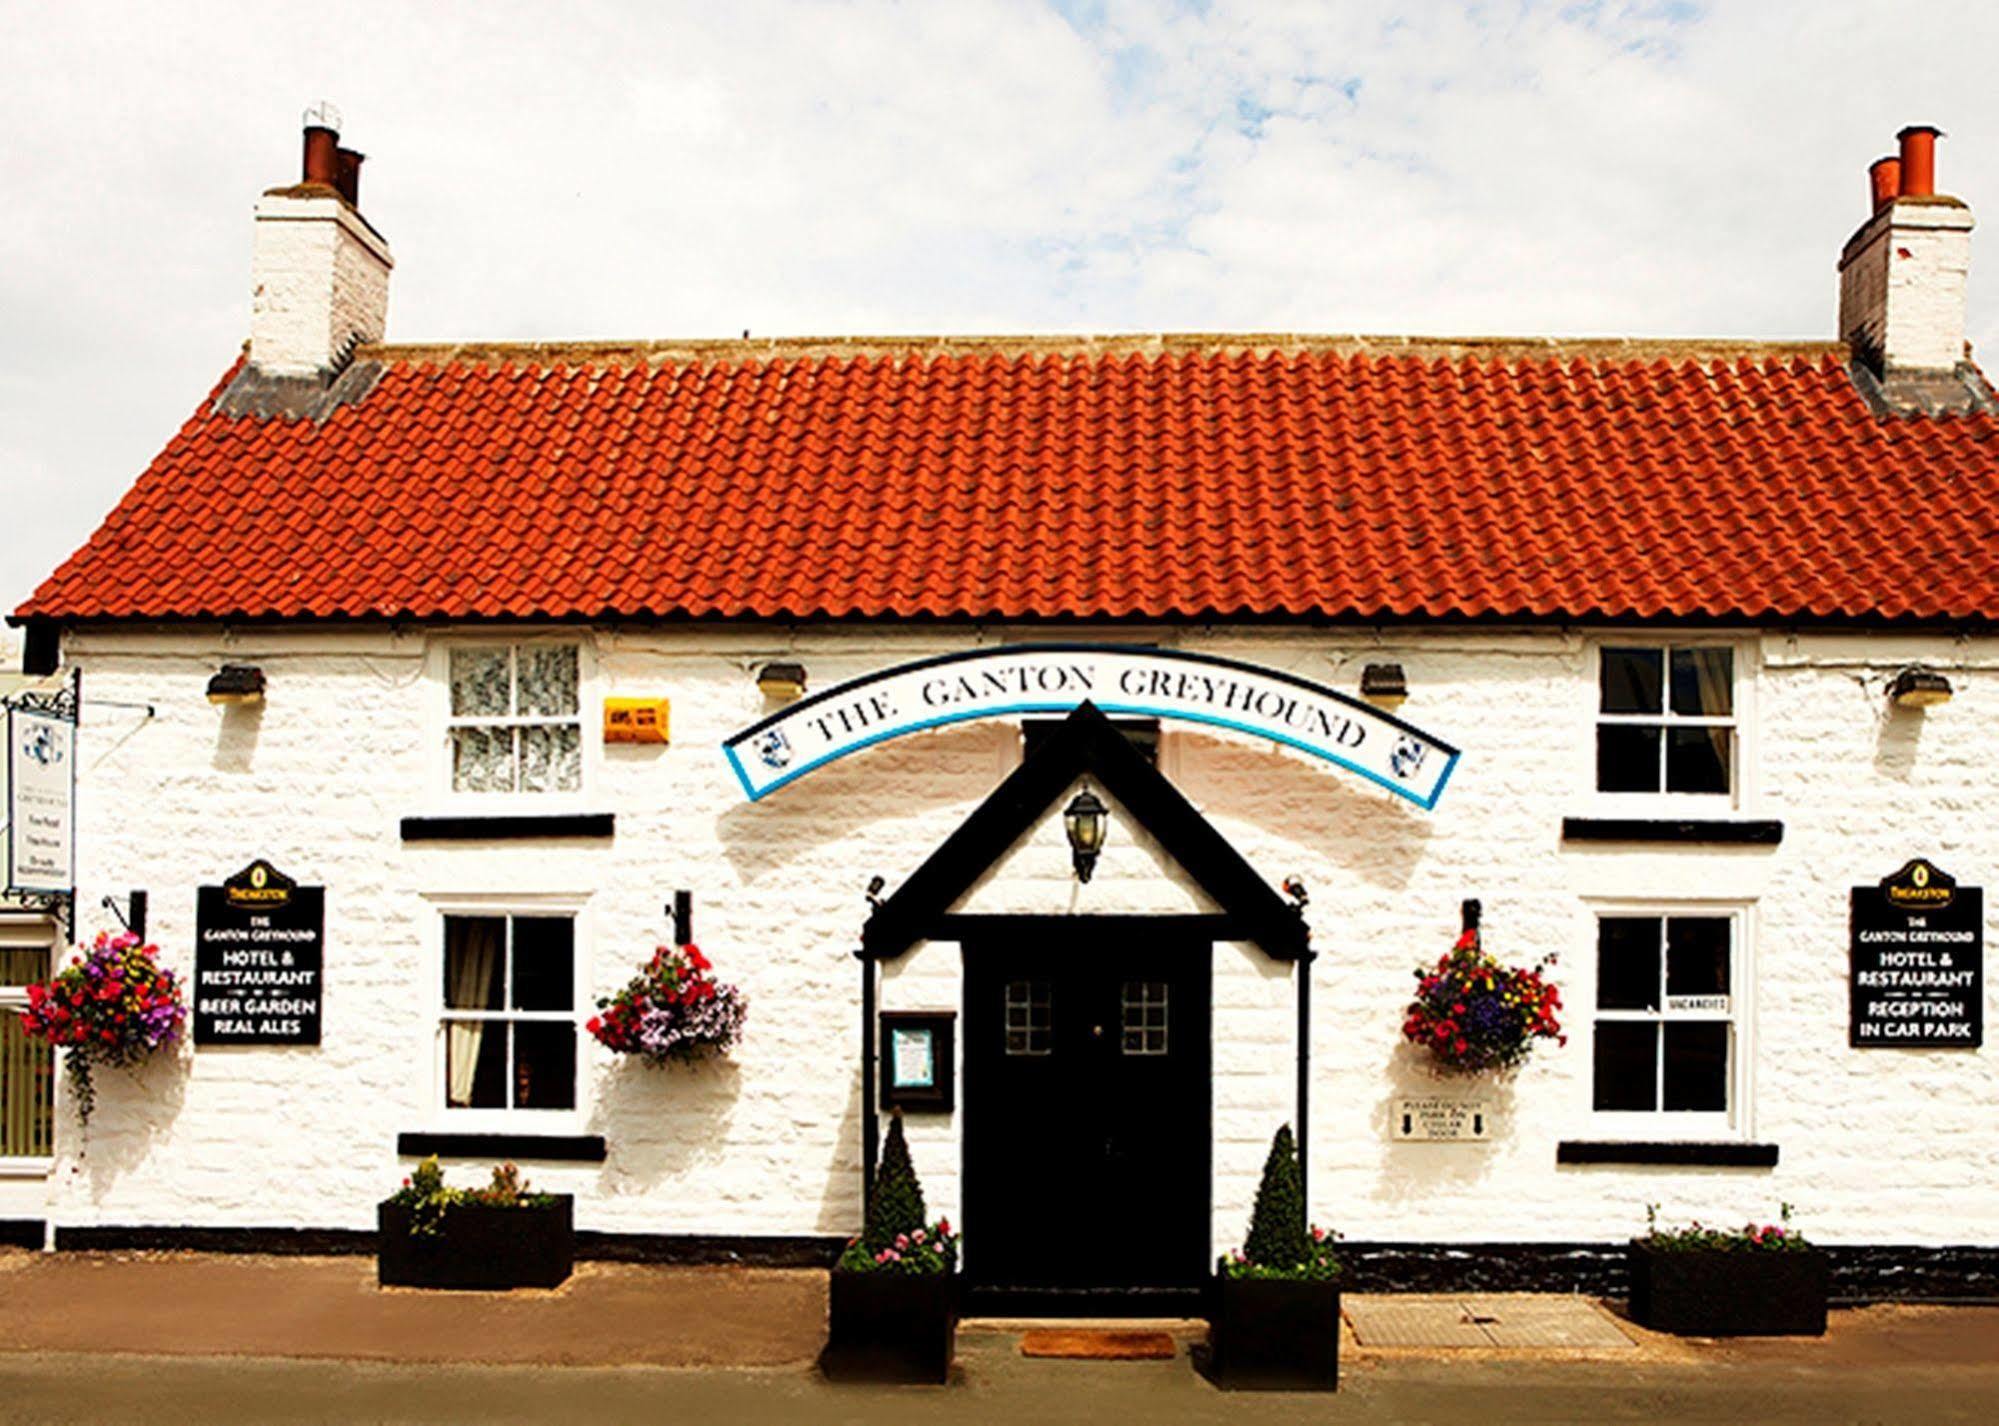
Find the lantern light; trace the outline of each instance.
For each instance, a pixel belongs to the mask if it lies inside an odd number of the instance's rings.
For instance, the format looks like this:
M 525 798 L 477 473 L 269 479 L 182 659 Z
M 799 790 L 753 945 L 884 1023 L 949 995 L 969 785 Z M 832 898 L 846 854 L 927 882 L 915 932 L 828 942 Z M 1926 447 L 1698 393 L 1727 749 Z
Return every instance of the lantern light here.
M 1932 670 L 1916 667 L 1907 667 L 1897 674 L 1889 686 L 1889 698 L 1896 707 L 1920 709 L 1949 702 L 1953 694 L 1952 686 L 1947 677 Z
M 805 666 L 795 662 L 773 662 L 763 666 L 757 675 L 758 686 L 766 697 L 776 701 L 793 702 L 805 694 L 807 677 Z
M 1076 876 L 1080 882 L 1089 883 L 1107 833 L 1108 807 L 1086 787 L 1066 806 L 1063 816 Z
M 206 689 L 208 701 L 220 705 L 261 705 L 264 701 L 266 678 L 260 667 L 246 665 L 223 665 L 209 681 Z
M 1370 702 L 1387 709 L 1399 707 L 1408 697 L 1407 683 L 1402 665 L 1394 663 L 1367 664 L 1363 670 L 1360 688 L 1362 696 Z

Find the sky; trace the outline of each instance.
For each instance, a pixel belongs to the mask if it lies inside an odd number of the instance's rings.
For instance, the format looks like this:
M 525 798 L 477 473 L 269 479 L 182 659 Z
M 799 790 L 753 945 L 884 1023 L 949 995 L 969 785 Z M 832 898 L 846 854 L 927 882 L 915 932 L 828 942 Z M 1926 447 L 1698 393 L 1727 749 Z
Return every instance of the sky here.
M 343 142 L 367 153 L 361 206 L 395 250 L 388 337 L 405 341 L 937 333 L 1203 331 L 1814 338 L 1835 336 L 1837 252 L 1867 211 L 1865 169 L 1909 122 L 1940 125 L 1939 188 L 1999 211 L 1999 5 L 1945 1 L 1734 0 L 1730 3 L 1365 3 L 1361 0 L 931 0 L 390 3 L 350 0 L 130 4 L 0 0 L 0 196 L 0 488 L 10 513 L 0 544 L 0 597 L 12 608 L 86 536 L 231 363 L 247 333 L 252 202 L 262 189 L 297 178 L 300 112 L 323 99 L 341 109 Z M 1975 239 L 1968 330 L 1981 350 L 1999 345 L 1999 254 Z

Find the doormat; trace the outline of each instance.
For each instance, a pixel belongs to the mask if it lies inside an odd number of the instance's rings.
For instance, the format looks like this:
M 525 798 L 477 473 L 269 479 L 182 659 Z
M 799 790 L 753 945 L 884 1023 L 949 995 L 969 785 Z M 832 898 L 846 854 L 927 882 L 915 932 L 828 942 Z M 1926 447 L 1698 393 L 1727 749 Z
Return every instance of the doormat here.
M 1159 1331 L 1067 1329 L 1035 1329 L 1022 1334 L 1020 1349 L 1022 1356 L 1033 1357 L 1098 1360 L 1171 1360 L 1176 1354 L 1176 1343 L 1169 1333 Z

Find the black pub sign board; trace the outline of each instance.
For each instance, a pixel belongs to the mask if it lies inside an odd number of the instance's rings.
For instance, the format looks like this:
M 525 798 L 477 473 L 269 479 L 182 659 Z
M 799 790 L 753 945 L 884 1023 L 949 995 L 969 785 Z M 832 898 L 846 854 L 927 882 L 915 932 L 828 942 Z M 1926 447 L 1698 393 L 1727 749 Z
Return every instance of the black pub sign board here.
M 1851 890 L 1850 1046 L 1866 1048 L 1978 1047 L 1982 1042 L 1983 1000 L 1982 952 L 1983 888 L 1958 886 L 1954 878 L 1920 857 L 1877 884 Z
M 322 1036 L 324 888 L 301 886 L 261 858 L 219 885 L 198 887 L 194 1001 L 194 1044 L 217 1046 L 318 1045 Z

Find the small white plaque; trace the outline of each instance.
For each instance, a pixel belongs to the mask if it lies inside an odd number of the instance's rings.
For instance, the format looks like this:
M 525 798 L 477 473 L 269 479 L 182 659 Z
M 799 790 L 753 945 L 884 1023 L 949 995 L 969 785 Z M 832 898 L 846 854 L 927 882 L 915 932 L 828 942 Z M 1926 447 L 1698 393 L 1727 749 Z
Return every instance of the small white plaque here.
M 1488 1104 L 1481 1100 L 1467 1100 L 1443 1096 L 1427 1096 L 1397 1100 L 1392 1137 L 1398 1140 L 1434 1142 L 1466 1142 L 1484 1140 L 1490 1136 L 1491 1116 Z
M 899 1028 L 892 1031 L 892 1081 L 895 1088 L 932 1089 L 936 1084 L 932 1035 L 928 1028 Z

